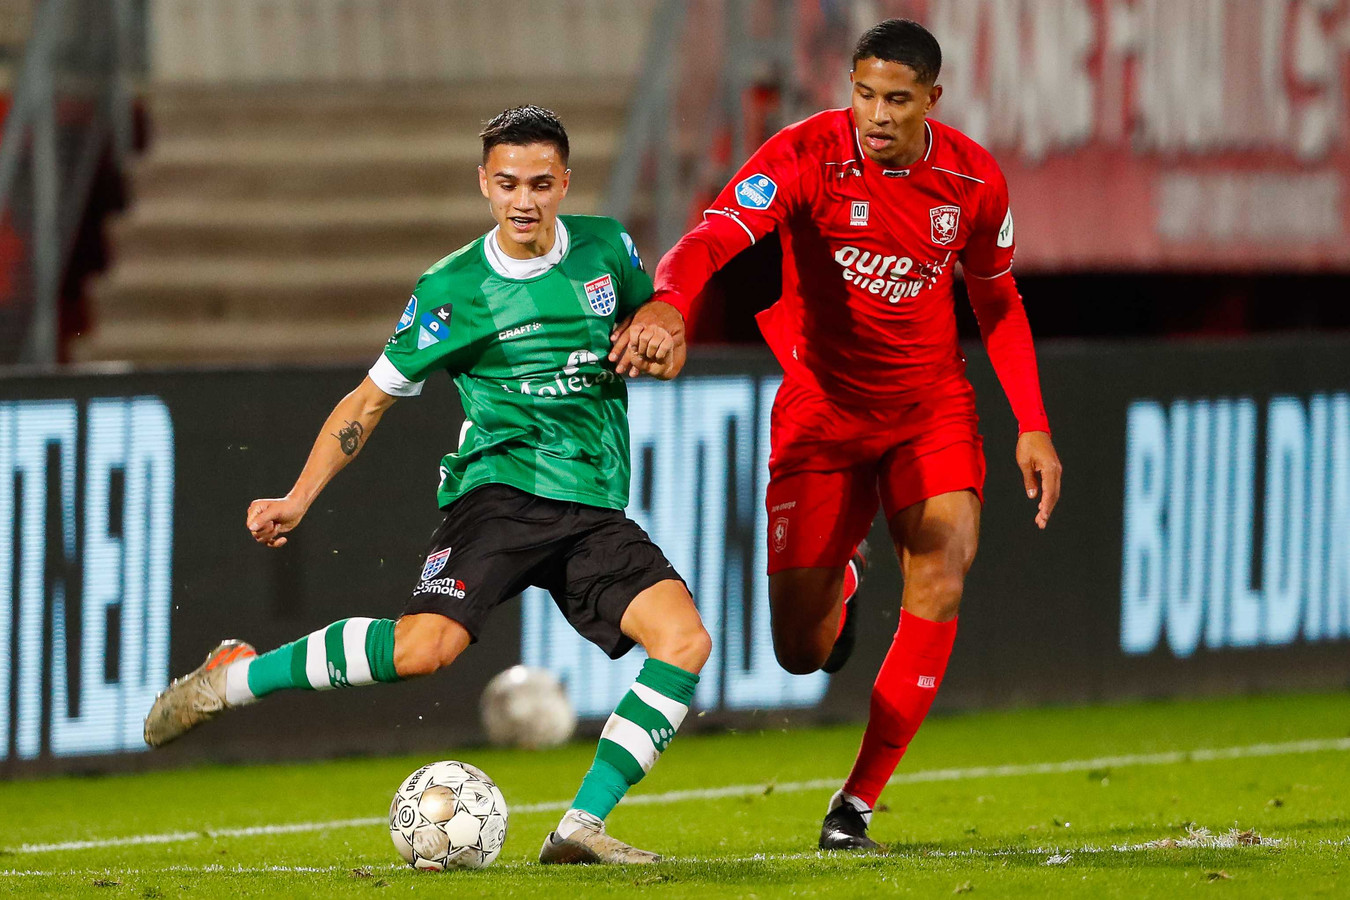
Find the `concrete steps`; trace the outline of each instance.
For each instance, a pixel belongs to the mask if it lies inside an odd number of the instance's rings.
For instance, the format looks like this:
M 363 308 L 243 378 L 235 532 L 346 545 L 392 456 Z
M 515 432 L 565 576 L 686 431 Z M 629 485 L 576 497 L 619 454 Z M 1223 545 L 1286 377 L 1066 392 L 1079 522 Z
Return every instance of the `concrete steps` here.
M 598 213 L 622 131 L 629 86 L 609 81 L 592 83 L 508 84 L 389 88 L 282 87 L 155 87 L 149 96 L 152 148 L 131 170 L 134 205 L 110 228 L 115 265 L 92 289 L 94 330 L 71 347 L 75 359 L 148 363 L 373 359 L 391 331 L 418 276 L 431 264 L 493 226 L 477 180 L 482 123 L 508 105 L 526 100 L 550 106 L 562 116 L 572 144 L 572 185 L 564 212 Z

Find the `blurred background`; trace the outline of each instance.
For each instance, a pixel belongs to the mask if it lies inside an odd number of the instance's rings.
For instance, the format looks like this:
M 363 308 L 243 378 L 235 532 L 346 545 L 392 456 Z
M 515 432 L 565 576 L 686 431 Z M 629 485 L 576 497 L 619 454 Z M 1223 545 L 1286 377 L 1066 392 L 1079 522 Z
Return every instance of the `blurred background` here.
M 275 644 L 349 613 L 397 610 L 437 515 L 431 500 L 437 454 L 456 432 L 458 411 L 448 383 L 384 427 L 393 434 L 332 488 L 285 555 L 255 550 L 236 520 L 252 497 L 286 490 L 326 412 L 377 355 L 420 272 L 492 225 L 476 184 L 480 125 L 509 104 L 551 106 L 570 129 L 574 175 L 567 210 L 621 218 L 652 269 L 741 162 L 777 128 L 847 99 L 851 45 L 866 27 L 895 14 L 926 23 L 944 48 L 939 117 L 992 149 L 1008 178 L 1019 240 L 1016 271 L 1039 344 L 1048 407 L 1069 478 L 1056 529 L 1037 537 L 1011 461 L 1013 422 L 977 342 L 969 347 L 991 465 L 984 545 L 970 588 L 970 613 L 941 702 L 948 708 L 1347 685 L 1350 668 L 1350 243 L 1347 239 L 1350 2 L 1343 0 L 604 0 L 0 0 L 0 364 L 0 520 L 11 525 L 0 552 L 0 772 L 140 764 L 139 720 L 155 691 L 224 635 Z M 729 264 L 703 296 L 690 375 L 669 386 L 634 385 L 634 514 L 687 573 L 720 644 L 699 696 L 709 724 L 862 718 L 867 685 L 894 626 L 898 572 L 884 560 L 869 581 L 876 626 L 859 664 L 834 679 L 785 677 L 767 647 L 762 504 L 767 414 L 778 372 L 760 346 L 751 315 L 777 298 L 779 248 L 767 240 Z M 478 736 L 473 697 L 492 672 L 523 659 L 561 674 L 584 718 L 605 716 L 637 662 L 612 666 L 574 638 L 543 596 L 531 592 L 484 643 L 460 698 L 434 686 L 405 685 L 407 704 L 330 697 L 268 703 L 217 755 L 295 755 L 367 749 L 372 720 L 408 748 Z M 957 297 L 963 336 L 978 337 L 968 307 Z M 198 745 L 155 756 L 173 761 L 209 752 Z M 444 708 L 432 722 L 408 712 L 432 703 Z

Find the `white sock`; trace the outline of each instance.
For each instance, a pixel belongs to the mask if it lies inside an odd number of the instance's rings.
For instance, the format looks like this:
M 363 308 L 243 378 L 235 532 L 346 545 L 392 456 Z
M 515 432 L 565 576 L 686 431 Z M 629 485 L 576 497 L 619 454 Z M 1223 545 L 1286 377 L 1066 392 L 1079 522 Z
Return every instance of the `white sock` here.
M 564 839 L 569 839 L 577 830 L 604 830 L 604 822 L 592 814 L 574 808 L 567 811 L 562 818 L 556 830 L 557 834 Z
M 851 806 L 862 815 L 864 821 L 869 827 L 872 816 L 872 809 L 865 804 L 862 800 L 840 789 L 832 796 L 827 809 L 827 813 L 846 803 Z
M 226 682 L 225 699 L 226 705 L 232 707 L 245 705 L 253 702 L 257 699 L 248 686 L 248 671 L 253 658 L 232 662 L 226 669 Z

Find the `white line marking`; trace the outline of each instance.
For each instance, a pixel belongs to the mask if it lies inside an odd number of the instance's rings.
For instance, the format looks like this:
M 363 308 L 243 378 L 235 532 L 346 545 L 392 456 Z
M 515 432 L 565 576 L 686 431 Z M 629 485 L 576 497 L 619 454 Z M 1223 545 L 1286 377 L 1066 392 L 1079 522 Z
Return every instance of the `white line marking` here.
M 924 770 L 896 775 L 887 783 L 894 785 L 1083 772 L 1098 769 L 1169 765 L 1184 762 L 1203 762 L 1325 752 L 1350 751 L 1350 738 L 1320 739 L 1141 754 L 1131 754 L 1054 762 Z M 200 839 L 264 836 L 385 825 L 385 817 L 363 817 L 321 822 L 307 822 L 235 828 L 204 829 L 197 832 L 175 832 L 42 844 L 24 844 L 2 850 L 6 853 L 25 854 L 94 849 L 145 844 L 176 843 Z M 625 806 L 663 805 L 680 802 L 821 790 L 837 787 L 842 781 L 841 777 L 774 784 L 745 784 L 637 795 L 624 799 Z M 514 805 L 509 809 L 512 814 L 561 813 L 570 807 L 570 800 Z

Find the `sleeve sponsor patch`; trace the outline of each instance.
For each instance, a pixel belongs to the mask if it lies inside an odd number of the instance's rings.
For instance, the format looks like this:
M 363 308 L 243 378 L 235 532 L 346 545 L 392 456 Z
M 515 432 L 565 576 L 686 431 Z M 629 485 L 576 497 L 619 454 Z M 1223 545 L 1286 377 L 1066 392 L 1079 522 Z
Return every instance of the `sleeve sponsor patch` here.
M 626 232 L 622 232 L 620 236 L 623 243 L 629 255 L 630 261 L 637 269 L 645 271 L 645 268 L 631 236 Z
M 447 304 L 432 312 L 424 313 L 421 318 L 417 338 L 417 348 L 421 350 L 447 339 L 450 334 L 450 318 L 451 306 Z
M 417 305 L 417 299 L 414 294 L 410 298 L 399 320 L 395 331 L 394 336 L 400 335 L 411 327 L 414 321 Z
M 762 174 L 755 174 L 743 180 L 736 185 L 734 193 L 738 204 L 745 208 L 757 210 L 764 210 L 772 203 L 777 191 L 777 185 L 773 180 Z
M 1001 248 L 1009 248 L 1013 246 L 1014 229 L 1013 218 L 1009 207 L 997 236 L 996 245 Z

